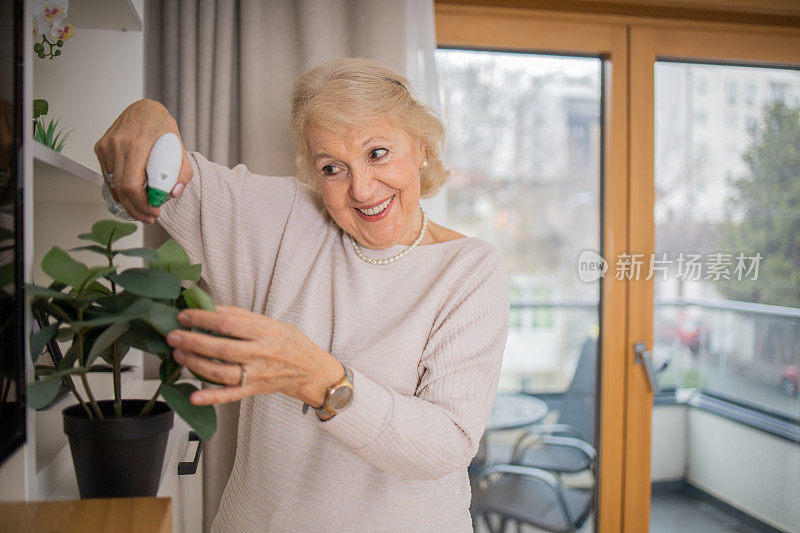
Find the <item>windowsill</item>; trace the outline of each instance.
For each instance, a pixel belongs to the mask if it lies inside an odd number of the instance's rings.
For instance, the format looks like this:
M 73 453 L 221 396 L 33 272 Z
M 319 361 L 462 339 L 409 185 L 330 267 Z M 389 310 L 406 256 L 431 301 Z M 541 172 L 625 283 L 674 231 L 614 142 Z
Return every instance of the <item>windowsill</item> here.
M 759 430 L 795 443 L 800 443 L 800 422 L 773 412 L 744 404 L 698 389 L 690 390 L 686 389 L 678 390 L 672 389 L 660 392 L 654 399 L 654 405 L 685 405 L 696 408 L 739 423 L 751 428 Z
M 668 389 L 661 392 L 654 397 L 654 406 L 684 405 L 702 410 L 783 439 L 800 444 L 800 422 L 770 411 L 742 404 L 699 389 Z M 546 402 L 551 411 L 560 409 L 563 399 L 563 393 L 538 393 L 526 392 Z

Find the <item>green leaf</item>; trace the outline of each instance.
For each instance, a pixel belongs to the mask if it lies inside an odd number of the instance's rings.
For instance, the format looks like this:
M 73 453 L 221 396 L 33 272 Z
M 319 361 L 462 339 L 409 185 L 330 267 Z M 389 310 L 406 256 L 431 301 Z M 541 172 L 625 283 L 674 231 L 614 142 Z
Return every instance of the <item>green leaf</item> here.
M 97 337 L 92 346 L 85 363 L 85 366 L 90 365 L 105 349 L 109 347 L 124 333 L 129 330 L 129 322 L 119 322 L 109 326 Z
M 38 331 L 31 333 L 29 340 L 30 355 L 33 362 L 35 363 L 44 348 L 53 338 L 57 333 L 59 324 L 55 323 L 46 326 Z
M 136 224 L 114 220 L 102 220 L 93 224 L 91 232 L 79 235 L 79 238 L 96 242 L 101 245 L 106 246 L 122 238 L 135 232 L 137 228 Z
M 172 273 L 182 280 L 199 281 L 201 273 L 201 264 L 191 265 L 190 258 L 186 252 L 174 239 L 170 239 L 158 249 L 158 260 L 150 263 L 151 268 L 167 271 Z
M 25 287 L 26 294 L 33 296 L 37 296 L 47 298 L 51 298 L 61 300 L 74 300 L 75 296 L 70 294 L 61 292 L 51 288 L 47 288 L 29 284 L 28 283 Z
M 182 294 L 184 299 L 188 307 L 193 308 L 198 308 L 210 311 L 215 311 L 215 306 L 213 301 L 209 295 L 199 286 L 195 285 L 185 290 Z
M 120 337 L 120 342 L 141 350 L 148 353 L 160 355 L 171 353 L 172 348 L 164 341 L 164 336 L 147 323 L 141 320 L 133 320 L 131 324 L 130 330 Z
M 59 369 L 64 369 L 73 367 L 78 358 L 77 345 L 73 344 L 70 347 L 64 355 L 63 359 L 58 364 Z
M 62 328 L 57 331 L 56 339 L 60 342 L 68 342 L 72 341 L 74 335 L 74 331 L 70 328 Z
M 85 291 L 90 293 L 90 291 L 99 295 L 108 295 L 112 294 L 110 289 L 104 285 L 96 281 L 94 281 L 86 286 Z
M 185 383 L 174 385 L 165 384 L 161 386 L 161 394 L 168 405 L 195 430 L 203 441 L 209 441 L 214 434 L 217 426 L 216 413 L 213 407 L 209 405 L 203 406 L 194 405 L 190 403 L 189 397 L 193 392 L 197 390 L 193 385 Z
M 139 248 L 133 248 L 118 250 L 114 251 L 114 254 L 119 254 L 127 256 L 131 256 L 140 257 L 145 259 L 149 261 L 157 261 L 159 256 L 157 250 L 152 248 L 144 247 Z
M 186 329 L 177 321 L 177 315 L 179 310 L 171 306 L 155 302 L 151 302 L 150 308 L 142 319 L 160 333 L 165 336 L 171 331 L 175 329 Z
M 88 285 L 91 285 L 93 281 L 100 277 L 107 276 L 115 271 L 115 267 L 111 266 L 104 266 L 100 267 L 92 267 L 88 269 L 88 274 L 87 278 L 83 281 L 84 289 L 88 289 Z
M 61 380 L 57 379 L 41 379 L 27 385 L 26 398 L 27 404 L 34 409 L 39 409 L 48 405 L 56 396 L 60 388 Z
M 80 287 L 89 275 L 89 270 L 86 265 L 73 259 L 60 247 L 55 246 L 43 257 L 41 266 L 43 271 L 53 279 L 66 285 L 76 288 Z
M 95 302 L 102 307 L 107 312 L 119 312 L 127 308 L 135 301 L 140 298 L 139 297 L 131 293 L 124 291 L 120 293 L 99 299 Z
M 107 251 L 103 246 L 98 245 L 89 245 L 81 246 L 69 249 L 68 252 L 79 251 L 91 251 L 99 254 L 105 256 Z
M 128 291 L 135 294 L 151 298 L 168 299 L 176 299 L 180 294 L 181 289 L 180 280 L 174 275 L 168 272 L 161 270 L 141 268 L 130 268 L 118 274 L 109 276 L 111 280 L 123 287 Z
M 181 367 L 172 357 L 165 357 L 162 361 L 159 367 L 159 376 L 162 382 L 170 385 L 175 383 L 180 376 L 179 374 L 170 380 L 170 378 L 175 371 Z
M 34 99 L 33 103 L 33 107 L 34 119 L 38 118 L 41 115 L 46 115 L 49 110 L 49 106 L 47 101 L 43 99 Z M 42 47 L 41 43 L 36 43 L 41 47 Z
M 43 298 L 39 297 L 35 297 L 31 304 L 32 311 L 38 311 L 42 313 L 46 316 L 53 317 L 62 322 L 70 322 L 74 319 L 74 315 L 63 309 L 58 305 Z

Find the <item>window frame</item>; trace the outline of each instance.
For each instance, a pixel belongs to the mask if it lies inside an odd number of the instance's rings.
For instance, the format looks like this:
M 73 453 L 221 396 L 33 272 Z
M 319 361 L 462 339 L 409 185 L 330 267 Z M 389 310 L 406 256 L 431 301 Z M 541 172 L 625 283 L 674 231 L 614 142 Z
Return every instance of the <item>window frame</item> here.
M 687 3 L 683 7 L 655 0 L 612 4 L 600 2 L 551 2 L 503 0 L 499 3 L 477 0 L 435 0 L 435 18 L 438 46 L 446 47 L 602 56 L 606 61 L 603 119 L 604 135 L 601 201 L 603 231 L 601 239 L 602 256 L 608 259 L 623 253 L 655 252 L 653 209 L 654 205 L 654 69 L 656 60 L 666 60 L 797 67 L 800 63 L 800 29 L 787 26 L 800 18 L 800 12 L 767 13 L 764 2 L 748 2 L 734 10 L 731 3 L 723 0 Z M 633 342 L 643 340 L 653 346 L 653 280 L 617 280 L 607 275 L 601 284 L 600 355 L 598 374 L 599 466 L 595 529 L 603 532 L 646 531 L 649 527 L 651 416 L 654 399 L 642 366 L 634 364 Z M 707 401 L 697 408 L 710 408 Z

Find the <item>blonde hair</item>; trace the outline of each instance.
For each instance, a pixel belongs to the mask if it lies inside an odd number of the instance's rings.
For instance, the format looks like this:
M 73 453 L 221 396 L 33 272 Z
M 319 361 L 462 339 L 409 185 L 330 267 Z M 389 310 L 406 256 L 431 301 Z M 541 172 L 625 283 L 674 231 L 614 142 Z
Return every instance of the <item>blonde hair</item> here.
M 341 126 L 353 129 L 373 123 L 378 119 L 384 118 L 407 132 L 415 141 L 423 140 L 429 166 L 420 169 L 420 194 L 424 198 L 434 195 L 449 177 L 449 171 L 445 170 L 440 157 L 444 141 L 444 126 L 433 110 L 417 101 L 408 90 L 409 84 L 406 79 L 370 60 L 359 58 L 341 58 L 318 66 L 306 72 L 295 82 L 292 94 L 291 121 L 296 148 L 299 177 L 318 192 L 319 186 L 306 138 L 306 132 L 312 124 L 326 127 Z

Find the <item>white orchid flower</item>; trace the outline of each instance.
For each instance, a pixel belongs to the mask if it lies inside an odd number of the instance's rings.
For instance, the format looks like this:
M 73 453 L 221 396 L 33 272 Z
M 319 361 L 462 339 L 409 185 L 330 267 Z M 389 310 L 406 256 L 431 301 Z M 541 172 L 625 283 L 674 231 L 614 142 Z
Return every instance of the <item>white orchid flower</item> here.
M 62 25 L 54 25 L 51 30 L 50 33 L 51 38 L 55 40 L 61 40 L 65 41 L 73 35 L 75 27 L 70 23 Z

